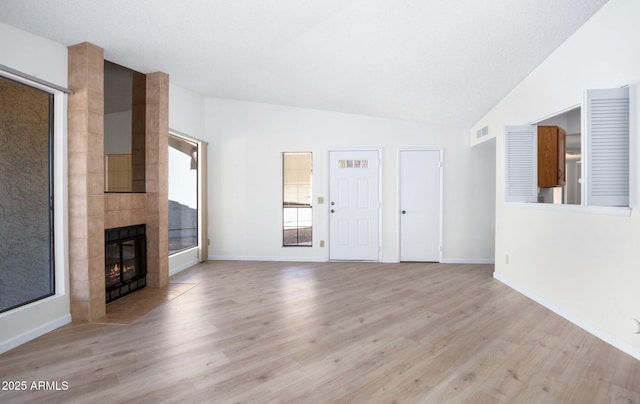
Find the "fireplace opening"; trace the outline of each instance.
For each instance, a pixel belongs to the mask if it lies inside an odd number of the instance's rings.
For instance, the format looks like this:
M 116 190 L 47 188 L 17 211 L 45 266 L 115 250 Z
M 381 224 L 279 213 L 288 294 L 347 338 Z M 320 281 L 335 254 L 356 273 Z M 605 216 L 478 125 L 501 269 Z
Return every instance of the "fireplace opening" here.
M 146 226 L 142 224 L 105 230 L 105 270 L 106 304 L 146 286 L 146 241 L 145 230 Z

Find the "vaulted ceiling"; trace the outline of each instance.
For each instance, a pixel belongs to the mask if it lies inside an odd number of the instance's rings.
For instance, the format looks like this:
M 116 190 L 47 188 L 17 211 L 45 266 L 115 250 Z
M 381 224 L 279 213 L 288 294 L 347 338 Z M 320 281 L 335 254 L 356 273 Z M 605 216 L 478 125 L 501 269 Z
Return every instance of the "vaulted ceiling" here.
M 142 72 L 163 71 L 170 75 L 171 82 L 206 96 L 225 98 L 470 127 L 596 12 L 607 0 L 182 0 L 1 0 L 0 21 L 66 45 L 88 41 L 104 48 L 106 59 Z

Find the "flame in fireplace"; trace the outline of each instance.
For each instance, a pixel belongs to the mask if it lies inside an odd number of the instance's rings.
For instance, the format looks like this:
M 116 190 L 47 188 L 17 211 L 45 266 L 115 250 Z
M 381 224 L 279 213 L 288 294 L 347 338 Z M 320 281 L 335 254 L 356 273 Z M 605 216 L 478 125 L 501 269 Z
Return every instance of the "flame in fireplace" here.
M 119 264 L 116 264 L 106 271 L 106 284 L 107 286 L 111 286 L 119 283 L 120 281 L 120 268 Z

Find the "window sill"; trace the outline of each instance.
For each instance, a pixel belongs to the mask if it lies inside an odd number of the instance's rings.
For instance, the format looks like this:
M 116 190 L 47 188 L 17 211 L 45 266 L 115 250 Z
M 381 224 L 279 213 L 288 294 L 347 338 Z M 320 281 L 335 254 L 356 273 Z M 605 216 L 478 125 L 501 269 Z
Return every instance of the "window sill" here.
M 576 205 L 555 204 L 545 203 L 524 203 L 524 206 L 529 209 L 551 211 L 598 215 L 629 217 L 631 215 L 632 207 L 618 207 L 598 206 Z

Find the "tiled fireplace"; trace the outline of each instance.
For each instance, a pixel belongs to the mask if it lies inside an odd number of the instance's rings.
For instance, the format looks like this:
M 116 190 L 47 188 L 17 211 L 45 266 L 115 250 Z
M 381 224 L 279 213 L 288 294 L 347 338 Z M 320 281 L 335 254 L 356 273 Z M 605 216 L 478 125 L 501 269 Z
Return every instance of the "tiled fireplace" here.
M 106 304 L 146 286 L 146 247 L 145 224 L 138 225 L 105 229 L 105 282 Z
M 69 257 L 71 312 L 74 321 L 95 321 L 106 314 L 105 229 L 145 224 L 146 250 L 146 286 L 155 288 L 167 286 L 168 282 L 168 186 L 167 182 L 168 152 L 168 77 L 164 72 L 146 74 L 145 116 L 145 193 L 104 193 L 104 62 L 103 49 L 87 42 L 69 47 L 68 84 L 73 93 L 69 96 L 68 113 Z

